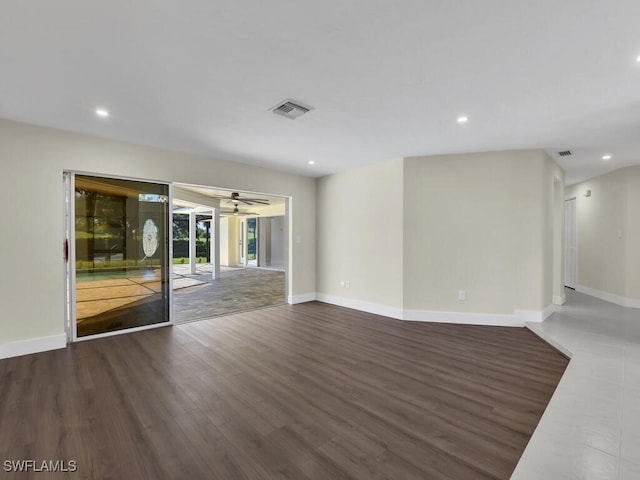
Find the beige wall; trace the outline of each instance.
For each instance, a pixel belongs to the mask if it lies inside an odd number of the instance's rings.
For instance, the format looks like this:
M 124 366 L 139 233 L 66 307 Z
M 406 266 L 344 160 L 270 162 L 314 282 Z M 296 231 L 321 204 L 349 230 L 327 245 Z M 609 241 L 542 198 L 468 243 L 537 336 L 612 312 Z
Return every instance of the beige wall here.
M 289 276 L 291 293 L 296 296 L 315 292 L 315 211 L 315 179 L 194 155 L 180 153 L 12 122 L 0 119 L 0 161 L 4 182 L 1 192 L 2 218 L 0 260 L 3 270 L 0 299 L 3 306 L 0 324 L 0 345 L 10 342 L 56 335 L 64 332 L 63 315 L 63 193 L 62 176 L 65 169 L 91 173 L 228 188 L 290 196 L 294 204 L 292 223 L 293 234 L 300 236 L 301 242 L 292 245 L 293 268 Z
M 237 266 L 239 263 L 239 217 L 222 217 L 220 220 L 220 261 L 221 265 L 230 266 Z
M 317 227 L 318 237 L 317 267 L 318 271 L 317 284 L 319 296 L 327 295 L 358 302 L 381 305 L 398 309 L 402 308 L 402 241 L 403 227 L 402 160 L 395 160 L 352 170 L 318 179 L 317 188 Z M 341 288 L 340 280 L 348 280 L 351 288 Z
M 221 265 L 229 266 L 229 246 L 228 233 L 229 227 L 228 218 L 222 216 L 220 219 L 219 229 L 220 247 L 219 251 L 220 256 L 219 260 L 220 264 Z
M 399 312 L 413 310 L 512 314 L 515 309 L 540 311 L 550 303 L 556 282 L 551 264 L 559 262 L 556 257 L 553 196 L 558 194 L 552 179 L 563 172 L 541 151 L 503 152 L 399 159 L 318 179 L 297 176 L 241 164 L 0 120 L 0 160 L 6 183 L 2 190 L 3 216 L 0 257 L 4 271 L 0 292 L 4 309 L 0 326 L 0 347 L 5 343 L 63 334 L 62 177 L 63 170 L 245 190 L 291 197 L 292 270 L 289 276 L 289 289 L 294 299 L 320 296 L 347 299 L 357 307 L 376 305 Z M 626 284 L 640 292 L 640 280 L 627 279 Z M 228 262 L 238 254 L 229 238 Z M 467 301 L 456 300 L 459 289 L 467 290 Z M 340 280 L 349 281 L 350 288 L 340 288 Z
M 539 152 L 544 163 L 542 200 L 543 204 L 543 217 L 542 221 L 543 235 L 543 278 L 542 289 L 543 295 L 542 302 L 545 306 L 554 303 L 559 304 L 564 303 L 564 178 L 564 171 L 549 157 L 543 152 Z
M 271 218 L 272 225 L 271 226 L 271 265 L 280 268 L 284 266 L 286 249 L 286 233 L 285 229 L 286 225 L 285 216 L 275 216 Z
M 578 289 L 584 287 L 630 299 L 640 299 L 640 221 L 640 166 L 620 169 L 567 188 L 565 198 L 576 198 L 576 215 L 578 250 Z M 591 190 L 591 197 L 585 197 L 586 190 Z
M 229 221 L 228 217 L 220 217 L 220 229 L 219 233 L 220 241 L 220 265 L 230 266 L 229 259 L 230 258 L 229 251 Z
M 442 312 L 514 316 L 515 311 L 540 312 L 550 305 L 557 293 L 562 294 L 562 256 L 563 172 L 543 151 L 534 150 L 406 158 L 319 179 L 317 190 L 318 222 L 318 294 L 359 302 L 383 304 L 399 310 L 400 314 L 420 312 Z M 341 279 L 351 279 L 351 289 L 340 288 Z M 466 290 L 466 300 L 458 300 L 458 290 Z
M 405 162 L 404 177 L 405 210 L 404 215 L 404 308 L 411 310 L 504 314 L 513 314 L 515 310 L 541 311 L 552 302 L 553 229 L 551 220 L 553 200 L 553 173 L 561 172 L 542 151 L 508 151 L 487 153 L 408 158 Z M 458 300 L 458 290 L 466 290 L 466 300 Z
M 633 167 L 625 169 L 628 184 L 627 193 L 626 245 L 625 251 L 626 255 L 625 261 L 626 267 L 626 297 L 633 299 L 640 299 L 640 167 Z
M 565 253 L 564 246 L 565 223 L 564 212 L 564 181 L 563 183 L 564 172 L 560 171 L 560 177 L 554 177 L 552 214 L 553 216 L 552 249 L 553 263 L 552 276 L 552 299 L 554 304 L 562 305 L 566 299 L 564 288 L 565 281 L 564 280 L 564 261 L 565 263 L 564 254 Z
M 228 220 L 228 266 L 235 266 L 239 265 L 240 257 L 239 218 L 235 217 L 229 217 Z

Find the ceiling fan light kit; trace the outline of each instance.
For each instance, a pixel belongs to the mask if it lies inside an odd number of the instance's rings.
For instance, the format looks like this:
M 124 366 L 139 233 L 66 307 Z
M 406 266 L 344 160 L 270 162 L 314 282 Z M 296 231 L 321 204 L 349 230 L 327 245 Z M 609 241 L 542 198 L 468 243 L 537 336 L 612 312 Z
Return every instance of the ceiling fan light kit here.
M 229 197 L 223 196 L 218 196 L 217 198 L 223 199 L 227 201 L 227 203 L 231 203 L 236 206 L 240 203 L 243 203 L 247 205 L 252 205 L 257 204 L 264 205 L 268 205 L 270 204 L 268 199 L 255 198 L 242 196 L 237 192 L 232 192 Z

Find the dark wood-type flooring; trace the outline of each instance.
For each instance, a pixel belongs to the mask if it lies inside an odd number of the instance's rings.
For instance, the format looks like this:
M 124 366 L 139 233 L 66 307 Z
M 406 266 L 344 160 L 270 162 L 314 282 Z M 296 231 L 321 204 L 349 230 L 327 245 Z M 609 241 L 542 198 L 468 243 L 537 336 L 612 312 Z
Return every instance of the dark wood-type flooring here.
M 0 460 L 76 460 L 78 469 L 76 473 L 33 473 L 29 475 L 1 472 L 2 478 L 183 479 L 421 479 L 508 479 L 532 433 L 568 362 L 565 358 L 525 329 L 403 322 L 314 302 L 292 306 L 287 305 L 181 325 L 78 343 L 66 349 L 0 361 Z

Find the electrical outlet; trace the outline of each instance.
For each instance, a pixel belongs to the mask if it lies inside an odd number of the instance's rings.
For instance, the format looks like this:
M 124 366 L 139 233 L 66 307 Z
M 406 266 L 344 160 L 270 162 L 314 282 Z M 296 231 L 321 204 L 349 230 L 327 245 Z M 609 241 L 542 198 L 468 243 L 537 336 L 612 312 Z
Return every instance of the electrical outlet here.
M 345 288 L 345 280 L 340 280 L 340 286 L 341 288 Z
M 347 289 L 350 288 L 350 281 L 348 280 L 345 281 L 345 286 Z
M 465 300 L 466 298 L 466 291 L 464 290 L 459 290 L 458 295 L 458 299 L 461 300 Z

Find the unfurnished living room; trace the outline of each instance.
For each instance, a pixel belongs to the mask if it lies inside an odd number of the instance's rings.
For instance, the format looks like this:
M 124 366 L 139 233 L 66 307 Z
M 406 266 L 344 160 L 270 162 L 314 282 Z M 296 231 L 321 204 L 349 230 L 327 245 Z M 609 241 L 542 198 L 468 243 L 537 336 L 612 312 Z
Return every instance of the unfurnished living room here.
M 2 176 L 0 383 L 0 477 L 11 479 L 390 479 L 637 480 L 640 475 L 640 31 L 640 3 L 629 0 L 508 2 L 504 0 L 437 2 L 414 1 L 236 2 L 205 1 L 22 2 L 7 0 L 0 16 L 0 168 Z

